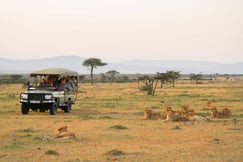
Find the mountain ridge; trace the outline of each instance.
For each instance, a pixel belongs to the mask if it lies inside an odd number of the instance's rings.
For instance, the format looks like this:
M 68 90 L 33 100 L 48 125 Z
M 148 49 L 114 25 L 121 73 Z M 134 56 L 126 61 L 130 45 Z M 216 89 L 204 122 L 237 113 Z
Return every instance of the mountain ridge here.
M 147 74 L 153 74 L 157 72 L 164 72 L 170 70 L 179 71 L 184 74 L 194 73 L 215 74 L 215 73 L 224 74 L 243 74 L 243 62 L 234 63 L 228 64 L 214 62 L 200 61 L 190 61 L 168 60 L 127 60 L 129 61 L 111 62 L 107 62 L 108 64 L 107 66 L 99 67 L 93 71 L 96 73 L 104 73 L 110 70 L 115 70 L 123 74 L 132 74 L 136 73 Z M 17 73 L 29 73 L 32 71 L 41 69 L 46 68 L 57 68 L 55 67 L 65 68 L 77 71 L 81 74 L 89 74 L 89 69 L 82 65 L 83 61 L 88 58 L 78 56 L 55 56 L 57 57 L 52 57 L 36 59 L 24 59 L 20 60 L 12 59 L 0 58 L 0 74 Z

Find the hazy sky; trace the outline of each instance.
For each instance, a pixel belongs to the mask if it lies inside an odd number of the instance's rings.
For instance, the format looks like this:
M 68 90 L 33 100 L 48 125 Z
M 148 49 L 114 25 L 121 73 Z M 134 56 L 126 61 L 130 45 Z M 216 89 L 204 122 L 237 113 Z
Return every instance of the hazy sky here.
M 96 57 L 108 62 L 116 62 L 121 60 L 138 59 L 163 59 L 214 61 L 228 63 L 243 61 L 243 0 L 0 0 L 0 57 L 19 59 L 42 58 L 63 55 L 75 55 L 85 57 Z

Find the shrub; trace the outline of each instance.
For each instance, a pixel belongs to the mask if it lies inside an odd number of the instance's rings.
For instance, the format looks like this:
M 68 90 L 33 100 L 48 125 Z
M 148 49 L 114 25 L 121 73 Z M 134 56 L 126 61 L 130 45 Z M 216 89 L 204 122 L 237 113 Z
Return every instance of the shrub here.
M 126 154 L 124 152 L 116 149 L 114 149 L 109 151 L 105 154 L 107 155 L 112 156 L 120 156 Z
M 53 150 L 47 150 L 45 153 L 45 154 L 50 155 L 59 155 L 59 153 L 57 151 Z

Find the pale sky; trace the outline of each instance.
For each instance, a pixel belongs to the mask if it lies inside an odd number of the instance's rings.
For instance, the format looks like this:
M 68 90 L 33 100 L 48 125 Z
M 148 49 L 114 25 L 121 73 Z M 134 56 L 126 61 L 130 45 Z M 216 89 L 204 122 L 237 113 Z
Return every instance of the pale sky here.
M 243 62 L 243 0 L 0 0 L 0 57 L 15 59 L 24 59 L 41 58 L 65 55 L 75 55 L 88 58 L 93 57 L 99 58 L 106 62 L 115 62 L 133 59 L 172 60 L 190 60 L 209 61 L 226 63 Z

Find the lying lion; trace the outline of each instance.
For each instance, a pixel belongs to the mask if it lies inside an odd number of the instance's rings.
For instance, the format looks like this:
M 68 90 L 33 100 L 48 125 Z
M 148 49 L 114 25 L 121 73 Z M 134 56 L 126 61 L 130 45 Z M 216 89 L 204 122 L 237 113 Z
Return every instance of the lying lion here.
M 181 106 L 181 116 L 182 116 L 186 118 L 190 118 L 194 116 L 195 115 L 194 110 L 195 109 L 191 109 L 187 106 Z
M 76 137 L 74 133 L 70 132 L 67 130 L 67 126 L 61 126 L 63 127 L 60 127 L 59 126 L 58 131 L 56 135 L 51 138 L 53 139 L 74 139 Z
M 176 111 L 173 111 L 171 107 L 168 107 L 166 111 L 166 120 L 163 121 L 188 121 L 188 119 L 186 117 L 182 116 L 181 116 L 180 112 Z
M 146 120 L 152 120 L 161 119 L 165 118 L 163 112 L 159 114 L 154 114 L 151 109 L 149 109 L 145 108 L 144 110 L 144 114 L 143 119 Z
M 230 118 L 232 114 L 230 109 L 227 108 L 223 108 L 220 113 L 215 106 L 211 110 L 211 118 Z

